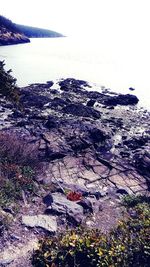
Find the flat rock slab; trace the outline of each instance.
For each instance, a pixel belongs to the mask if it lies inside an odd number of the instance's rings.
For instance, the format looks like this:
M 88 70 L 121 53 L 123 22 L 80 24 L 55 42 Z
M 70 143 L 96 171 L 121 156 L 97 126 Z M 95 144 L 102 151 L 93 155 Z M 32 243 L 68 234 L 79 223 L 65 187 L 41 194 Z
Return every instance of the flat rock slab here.
M 22 224 L 24 224 L 29 227 L 40 227 L 50 232 L 56 232 L 57 230 L 57 225 L 56 218 L 54 216 L 42 215 L 36 215 L 34 216 L 22 216 Z
M 71 219 L 77 223 L 81 223 L 84 215 L 83 214 L 83 208 L 75 202 L 73 201 L 68 200 L 65 196 L 59 193 L 55 193 L 51 195 L 53 196 L 52 197 L 53 201 L 51 205 L 46 210 L 46 212 L 50 212 L 58 214 L 64 214 L 68 216 Z

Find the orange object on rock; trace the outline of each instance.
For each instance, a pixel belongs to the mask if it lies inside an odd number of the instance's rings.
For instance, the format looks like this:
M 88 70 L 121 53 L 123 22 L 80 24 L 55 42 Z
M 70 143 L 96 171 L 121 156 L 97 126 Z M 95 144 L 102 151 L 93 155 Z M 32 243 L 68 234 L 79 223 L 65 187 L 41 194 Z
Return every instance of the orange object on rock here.
M 71 201 L 78 201 L 82 199 L 82 194 L 77 192 L 71 191 L 67 194 L 67 199 Z

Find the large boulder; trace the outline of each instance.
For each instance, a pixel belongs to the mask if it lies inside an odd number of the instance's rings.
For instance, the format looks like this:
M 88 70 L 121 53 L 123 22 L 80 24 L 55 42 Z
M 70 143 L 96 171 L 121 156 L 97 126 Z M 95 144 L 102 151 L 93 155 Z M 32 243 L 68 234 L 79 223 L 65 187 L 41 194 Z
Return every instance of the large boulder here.
M 149 137 L 140 136 L 138 137 L 134 137 L 124 141 L 123 144 L 127 146 L 129 149 L 133 150 L 144 147 L 148 142 L 149 141 Z
M 143 175 L 145 175 L 150 178 L 150 153 L 147 151 L 142 151 L 135 153 L 135 154 L 133 158 L 133 162 L 138 171 Z M 148 180 L 149 182 L 149 187 L 150 185 L 150 179 Z
M 22 89 L 22 94 L 20 98 L 20 104 L 21 104 L 25 107 L 32 107 L 41 108 L 46 104 L 50 102 L 50 101 L 49 97 L 41 95 L 39 95 L 35 93 L 30 93 L 27 91 L 23 91 Z
M 133 105 L 137 104 L 139 100 L 135 95 L 127 94 L 125 95 L 121 94 L 116 96 L 111 97 L 113 96 L 108 96 L 104 102 L 105 105 L 113 106 L 120 105 Z
M 88 117 L 96 119 L 99 119 L 101 116 L 100 112 L 96 110 L 95 110 L 92 108 L 79 103 L 72 103 L 70 104 L 65 107 L 64 107 L 62 111 L 65 113 L 80 117 Z
M 94 143 L 101 142 L 105 141 L 106 139 L 106 134 L 101 130 L 97 128 L 93 128 L 89 131 L 90 135 L 90 136 L 92 140 Z
M 83 90 L 83 87 L 89 87 L 88 83 L 85 81 L 81 80 L 77 80 L 73 78 L 69 78 L 65 79 L 59 82 L 60 88 L 62 90 L 67 92 L 68 91 L 72 91 L 77 93 L 78 91 L 79 93 L 82 88 Z
M 48 119 L 45 125 L 48 129 L 57 128 L 58 122 L 56 117 L 50 115 L 49 114 Z

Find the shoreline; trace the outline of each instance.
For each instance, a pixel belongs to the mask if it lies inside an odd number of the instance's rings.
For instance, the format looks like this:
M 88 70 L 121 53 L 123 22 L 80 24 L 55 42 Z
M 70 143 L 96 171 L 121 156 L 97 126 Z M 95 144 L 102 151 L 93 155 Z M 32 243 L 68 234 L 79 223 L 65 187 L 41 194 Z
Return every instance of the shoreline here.
M 41 84 L 37 83 L 20 88 L 20 109 L 1 96 L 0 123 L 1 133 L 10 143 L 15 144 L 14 148 L 23 144 L 23 147 L 31 150 L 30 156 L 33 160 L 37 157 L 39 168 L 36 172 L 33 179 L 36 186 L 36 192 L 31 197 L 29 193 L 25 193 L 19 203 L 19 212 L 15 215 L 11 213 L 15 219 L 2 240 L 2 248 L 18 248 L 19 244 L 24 245 L 47 235 L 49 220 L 51 220 L 51 231 L 55 233 L 64 232 L 67 226 L 73 228 L 79 225 L 90 229 L 95 228 L 101 229 L 103 233 L 109 232 L 111 228 L 115 226 L 122 216 L 121 199 L 126 195 L 144 195 L 149 196 L 150 168 L 150 155 L 149 151 L 150 145 L 150 116 L 149 112 L 137 108 L 138 99 L 134 96 L 111 93 L 104 89 L 102 93 L 95 91 L 87 90 L 89 85 L 86 81 L 71 79 L 64 79 L 55 84 L 51 81 Z M 66 192 L 76 192 L 82 196 L 82 201 L 71 201 L 66 196 Z M 48 220 L 43 226 L 41 219 Z M 6 258 L 11 261 L 12 254 Z M 31 243 L 30 252 L 34 249 Z M 6 215 L 10 212 L 5 208 Z M 18 236 L 14 240 L 11 236 Z M 18 262 L 18 258 L 13 260 Z
M 104 60 L 102 50 L 93 52 L 91 47 L 87 43 L 87 50 L 85 50 L 86 42 L 81 43 L 81 40 L 70 37 L 55 40 L 57 39 L 36 39 L 29 45 L 14 47 L 6 47 L 1 48 L 4 55 L 8 55 L 6 59 L 8 66 L 14 70 L 14 75 L 17 79 L 20 86 L 26 86 L 30 83 L 39 82 L 39 83 L 46 82 L 50 77 L 53 81 L 60 78 L 72 77 L 76 79 L 81 79 L 96 83 L 99 87 L 102 85 L 115 91 L 126 94 L 129 93 L 129 87 L 134 87 L 136 95 L 140 100 L 140 105 L 149 108 L 148 100 L 150 97 L 149 83 L 148 79 L 142 71 L 142 65 L 136 67 L 136 63 L 132 70 L 125 60 L 125 68 L 121 68 L 124 63 L 114 53 L 114 59 L 113 64 L 110 64 Z M 92 40 L 93 45 L 97 40 Z M 110 51 L 105 50 L 106 54 Z M 107 55 L 111 58 L 111 55 Z

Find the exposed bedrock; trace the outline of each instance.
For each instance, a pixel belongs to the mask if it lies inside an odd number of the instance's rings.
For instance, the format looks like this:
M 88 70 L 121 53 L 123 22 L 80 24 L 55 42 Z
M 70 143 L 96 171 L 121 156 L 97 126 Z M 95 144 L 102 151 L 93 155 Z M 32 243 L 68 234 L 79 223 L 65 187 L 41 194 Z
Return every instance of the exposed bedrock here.
M 0 112 L 3 119 L 1 121 L 1 129 L 11 134 L 15 133 L 18 137 L 23 136 L 27 142 L 38 148 L 37 153 L 43 167 L 43 171 L 35 178 L 39 181 L 48 184 L 55 183 L 83 186 L 87 191 L 94 190 L 99 193 L 108 192 L 144 193 L 147 189 L 148 178 L 149 174 L 149 153 L 144 151 L 149 151 L 149 133 L 147 130 L 150 124 L 149 119 L 149 113 L 137 109 L 135 105 L 138 101 L 136 97 L 132 95 L 111 94 L 107 92 L 103 93 L 94 91 L 89 91 L 89 86 L 87 82 L 73 79 L 67 79 L 59 82 L 59 86 L 50 81 L 45 84 L 34 84 L 20 89 L 20 100 L 21 108 L 19 110 L 12 106 L 9 102 L 2 98 L 1 103 L 2 108 Z M 113 106 L 113 109 L 107 108 L 107 104 Z M 123 109 L 121 105 L 125 106 Z

